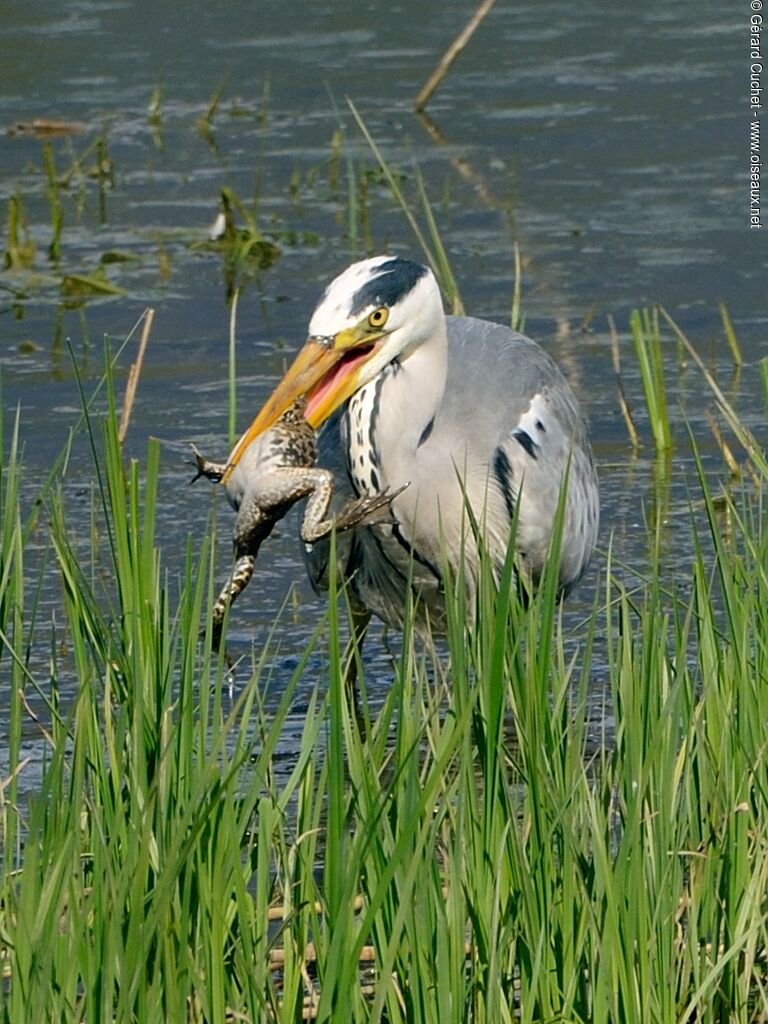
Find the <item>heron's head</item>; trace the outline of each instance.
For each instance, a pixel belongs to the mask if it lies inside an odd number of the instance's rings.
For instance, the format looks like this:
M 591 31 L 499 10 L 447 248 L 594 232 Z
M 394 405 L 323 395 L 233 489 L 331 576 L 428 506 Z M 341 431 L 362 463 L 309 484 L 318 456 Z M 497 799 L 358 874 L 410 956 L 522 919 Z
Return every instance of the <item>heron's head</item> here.
M 327 287 L 310 320 L 308 339 L 264 406 L 231 454 L 224 481 L 253 439 L 274 424 L 288 407 L 300 396 L 307 396 L 305 418 L 316 429 L 346 400 L 396 358 L 403 357 L 435 333 L 442 321 L 443 311 L 438 286 L 431 271 L 420 264 L 396 257 L 380 256 L 352 264 Z

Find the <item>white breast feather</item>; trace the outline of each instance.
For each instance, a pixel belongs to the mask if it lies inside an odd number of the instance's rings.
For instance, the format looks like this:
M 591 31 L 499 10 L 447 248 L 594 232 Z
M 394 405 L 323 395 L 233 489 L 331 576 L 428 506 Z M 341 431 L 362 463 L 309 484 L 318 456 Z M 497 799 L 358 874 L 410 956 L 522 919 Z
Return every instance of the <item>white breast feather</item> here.
M 376 388 L 374 381 L 359 390 L 350 401 L 348 411 L 348 438 L 350 475 L 356 490 L 361 495 L 377 494 L 380 488 L 373 478 L 378 475 L 375 460 L 376 454 L 372 447 L 371 428 Z

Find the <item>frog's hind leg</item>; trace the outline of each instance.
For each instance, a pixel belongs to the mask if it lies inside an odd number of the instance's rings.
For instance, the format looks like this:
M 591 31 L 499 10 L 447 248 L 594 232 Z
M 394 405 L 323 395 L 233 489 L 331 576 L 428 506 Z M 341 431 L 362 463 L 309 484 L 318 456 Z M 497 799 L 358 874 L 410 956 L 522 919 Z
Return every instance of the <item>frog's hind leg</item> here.
M 238 558 L 230 575 L 213 606 L 212 615 L 213 632 L 212 641 L 213 650 L 218 650 L 220 646 L 224 620 L 227 610 L 247 586 L 253 576 L 256 560 L 255 556 L 250 554 L 242 554 Z

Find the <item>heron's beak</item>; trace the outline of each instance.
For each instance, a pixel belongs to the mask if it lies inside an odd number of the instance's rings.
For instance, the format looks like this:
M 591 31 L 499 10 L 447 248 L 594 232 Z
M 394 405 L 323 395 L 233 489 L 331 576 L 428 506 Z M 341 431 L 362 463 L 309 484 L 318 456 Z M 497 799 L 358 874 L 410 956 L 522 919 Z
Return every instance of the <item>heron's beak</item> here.
M 369 329 L 350 327 L 331 337 L 310 337 L 265 404 L 232 451 L 222 479 L 224 484 L 247 448 L 255 438 L 271 427 L 298 398 L 306 395 L 307 401 L 304 416 L 315 430 L 347 399 L 366 381 L 362 372 L 364 366 L 381 347 L 384 335 L 372 335 Z

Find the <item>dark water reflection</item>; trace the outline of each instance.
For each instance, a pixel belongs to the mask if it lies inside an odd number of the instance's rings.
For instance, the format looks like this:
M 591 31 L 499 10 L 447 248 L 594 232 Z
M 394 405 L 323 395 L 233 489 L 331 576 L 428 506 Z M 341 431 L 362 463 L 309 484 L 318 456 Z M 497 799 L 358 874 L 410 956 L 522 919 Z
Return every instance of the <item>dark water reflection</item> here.
M 755 364 L 767 354 L 766 246 L 759 231 L 748 231 L 748 7 L 726 9 L 712 0 L 676 3 L 649 0 L 630 16 L 605 2 L 497 5 L 428 107 L 438 131 L 414 117 L 409 105 L 433 64 L 468 15 L 467 4 L 304 3 L 157 5 L 95 1 L 6 5 L 0 37 L 0 124 L 50 117 L 84 122 L 86 132 L 51 140 L 57 171 L 64 174 L 103 132 L 113 173 L 109 188 L 89 176 L 96 156 L 87 156 L 65 195 L 60 273 L 89 273 L 110 250 L 130 258 L 106 269 L 127 294 L 66 309 L 45 254 L 52 235 L 41 140 L 25 133 L 0 137 L 0 205 L 20 194 L 37 251 L 34 274 L 0 274 L 1 365 L 6 409 L 21 405 L 27 499 L 57 454 L 79 408 L 68 345 L 91 387 L 101 371 L 103 335 L 121 342 L 148 303 L 157 313 L 127 446 L 140 455 L 150 434 L 165 442 L 159 529 L 167 562 L 179 563 L 188 531 L 199 536 L 209 527 L 210 495 L 187 490 L 186 441 L 192 438 L 212 453 L 225 451 L 227 308 L 220 255 L 202 249 L 224 185 L 255 206 L 262 229 L 275 233 L 281 256 L 247 285 L 239 303 L 240 423 L 258 407 L 303 335 L 308 316 L 324 283 L 346 263 L 372 249 L 418 255 L 416 244 L 347 112 L 345 97 L 353 99 L 389 159 L 402 168 L 404 189 L 414 195 L 416 167 L 423 176 L 469 312 L 507 321 L 512 297 L 513 242 L 522 248 L 526 328 L 558 358 L 590 414 L 602 481 L 604 542 L 614 530 L 617 552 L 630 565 L 644 560 L 645 526 L 654 477 L 650 447 L 632 456 L 617 403 L 606 314 L 625 332 L 631 308 L 658 302 L 668 307 L 727 385 L 729 361 L 716 303 L 727 301 L 748 365 L 727 394 L 761 437 L 765 418 Z M 294 581 L 297 595 L 280 637 L 286 672 L 315 624 L 319 608 L 304 582 L 290 522 L 264 553 L 257 583 L 235 609 L 229 642 L 243 650 L 262 639 Z M 678 365 L 678 351 L 669 343 L 671 406 L 682 441 L 687 417 L 719 472 L 704 413 L 711 400 L 697 371 Z M 685 477 L 693 462 L 679 449 L 672 468 L 668 514 L 670 567 L 686 566 Z M 85 443 L 76 444 L 65 484 L 72 523 L 87 523 L 93 473 Z M 625 336 L 625 386 L 647 440 L 640 386 Z M 366 186 L 351 217 L 345 155 Z M 196 125 L 219 86 L 222 94 L 207 134 Z M 574 597 L 574 622 L 591 606 L 590 581 Z M 221 565 L 226 564 L 229 517 L 220 502 Z M 372 647 L 374 677 L 384 687 L 388 672 Z M 332 143 L 341 119 L 347 135 L 341 156 Z M 159 118 L 152 123 L 147 107 L 159 86 Z M 55 608 L 58 588 L 52 583 L 45 606 Z M 31 543 L 45 548 L 44 530 Z

